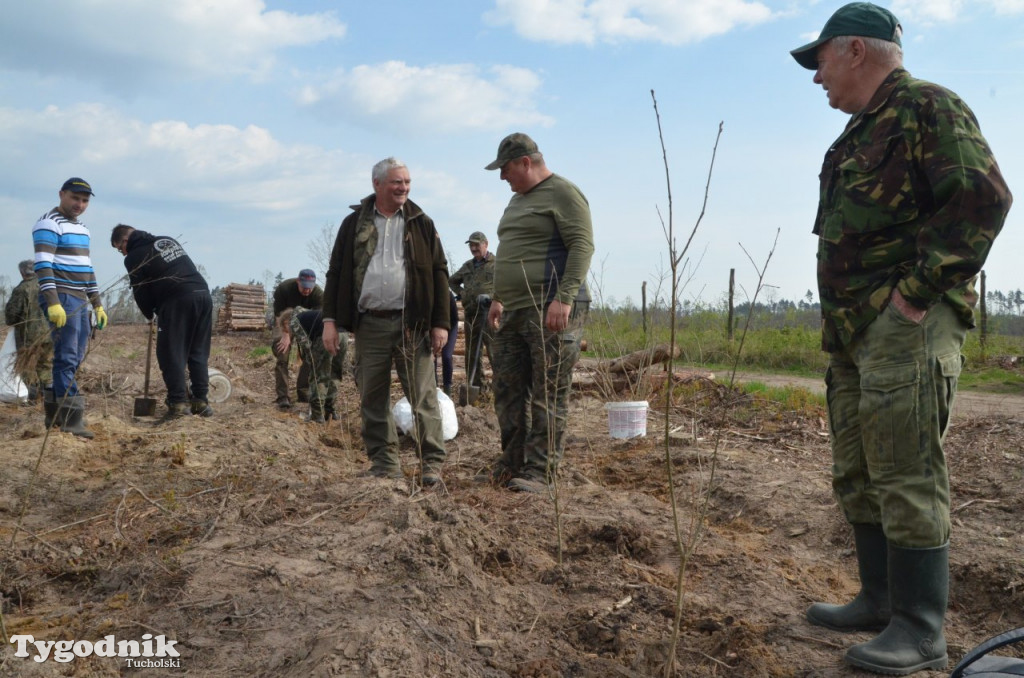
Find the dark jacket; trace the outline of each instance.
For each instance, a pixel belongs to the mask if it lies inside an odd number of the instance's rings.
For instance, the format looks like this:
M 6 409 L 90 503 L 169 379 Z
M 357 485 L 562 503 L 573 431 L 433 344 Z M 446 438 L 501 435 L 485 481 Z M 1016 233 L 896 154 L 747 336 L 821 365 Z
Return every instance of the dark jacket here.
M 290 308 L 301 307 L 312 310 L 322 308 L 323 291 L 317 284 L 308 296 L 303 296 L 299 287 L 299 282 L 297 278 L 291 278 L 282 281 L 275 289 L 273 293 L 273 311 L 276 318 L 285 310 Z
M 415 330 L 426 331 L 432 328 L 450 329 L 448 282 L 447 264 L 441 243 L 432 220 L 413 201 L 407 201 L 403 208 L 405 219 L 404 252 L 406 275 L 406 292 L 404 314 L 406 325 Z M 357 328 L 359 320 L 358 301 L 369 255 L 374 254 L 367 246 L 368 241 L 376 245 L 376 228 L 374 222 L 375 196 L 371 194 L 357 205 L 351 205 L 353 212 L 342 221 L 331 255 L 323 301 L 323 318 L 334 320 L 337 326 L 351 332 Z
M 140 310 L 147 319 L 151 319 L 155 313 L 159 315 L 161 305 L 168 300 L 198 291 L 210 292 L 208 285 L 190 258 L 176 240 L 163 236 L 155 236 L 145 231 L 135 230 L 131 234 L 127 243 L 127 254 L 124 260 L 135 300 Z

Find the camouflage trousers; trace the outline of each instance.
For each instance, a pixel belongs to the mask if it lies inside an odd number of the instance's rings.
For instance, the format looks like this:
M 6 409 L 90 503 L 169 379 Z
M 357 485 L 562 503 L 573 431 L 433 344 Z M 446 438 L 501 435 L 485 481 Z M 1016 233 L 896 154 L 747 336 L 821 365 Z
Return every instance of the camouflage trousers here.
M 309 386 L 309 401 L 312 416 L 323 415 L 333 411 L 337 395 L 337 380 L 342 379 L 343 367 L 346 363 L 348 344 L 348 334 L 343 331 L 339 333 L 339 350 L 335 356 L 331 356 L 324 346 L 320 337 L 309 339 L 300 325 L 296 322 L 291 324 L 292 335 L 298 347 L 299 354 L 304 366 L 308 366 L 310 375 Z
M 961 349 L 968 329 L 948 304 L 940 303 L 930 309 L 921 324 L 913 323 L 891 305 L 844 349 L 831 354 L 826 380 L 833 463 L 833 489 L 847 520 L 852 524 L 881 524 L 888 540 L 901 547 L 924 548 L 945 545 L 950 535 L 950 503 L 948 471 L 943 446 L 962 363 Z
M 495 407 L 501 433 L 502 454 L 499 471 L 540 479 L 553 477 L 563 455 L 569 396 L 573 369 L 579 358 L 584 312 L 573 311 L 567 330 L 553 334 L 544 328 L 542 316 L 534 309 L 504 311 L 493 343 L 492 364 Z

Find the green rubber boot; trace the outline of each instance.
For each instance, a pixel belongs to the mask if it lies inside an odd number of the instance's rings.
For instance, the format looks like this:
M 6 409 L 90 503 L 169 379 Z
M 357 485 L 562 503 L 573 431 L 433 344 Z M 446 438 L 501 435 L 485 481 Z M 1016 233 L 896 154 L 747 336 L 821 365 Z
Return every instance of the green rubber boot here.
M 939 547 L 919 549 L 889 546 L 889 590 L 892 618 L 885 630 L 871 641 L 853 646 L 846 652 L 845 659 L 851 665 L 874 672 L 889 675 L 907 675 L 927 669 L 943 670 L 948 663 L 947 646 L 942 630 L 948 599 L 948 544 Z
M 852 601 L 844 605 L 815 603 L 806 611 L 806 617 L 810 623 L 843 632 L 885 629 L 890 621 L 889 589 L 888 584 L 888 544 L 881 526 L 872 524 L 853 524 L 861 590 Z
M 70 396 L 64 398 L 59 402 L 55 420 L 62 432 L 68 432 L 86 439 L 94 439 L 94 433 L 85 428 L 84 422 L 85 396 Z

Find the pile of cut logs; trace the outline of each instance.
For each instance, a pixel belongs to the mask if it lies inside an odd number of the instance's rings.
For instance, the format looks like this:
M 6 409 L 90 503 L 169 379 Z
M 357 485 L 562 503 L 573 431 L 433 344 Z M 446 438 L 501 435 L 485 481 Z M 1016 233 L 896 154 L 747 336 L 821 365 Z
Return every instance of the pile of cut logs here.
M 266 312 L 266 297 L 264 288 L 262 284 L 252 285 L 232 283 L 225 287 L 225 303 L 218 313 L 217 330 L 221 332 L 228 331 L 244 331 L 261 330 L 267 327 Z

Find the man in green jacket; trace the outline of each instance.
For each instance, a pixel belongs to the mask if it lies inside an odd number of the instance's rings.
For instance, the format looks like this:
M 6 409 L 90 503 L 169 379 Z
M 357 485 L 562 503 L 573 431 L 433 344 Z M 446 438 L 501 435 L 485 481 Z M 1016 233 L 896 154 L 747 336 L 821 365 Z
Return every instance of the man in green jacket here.
M 41 396 L 43 387 L 50 383 L 52 366 L 51 361 L 53 350 L 49 324 L 39 302 L 39 287 L 32 259 L 19 262 L 19 271 L 23 280 L 12 291 L 5 308 L 5 323 L 14 329 L 15 345 L 17 350 L 16 367 L 18 373 L 28 390 L 28 402 L 33 403 Z
M 585 282 L 594 248 L 591 214 L 585 195 L 574 184 L 549 170 L 536 144 L 527 134 L 513 133 L 500 142 L 496 159 L 486 169 L 500 169 L 500 178 L 507 182 L 514 193 L 498 225 L 499 244 L 495 260 L 494 292 L 487 322 L 496 330 L 492 353 L 495 406 L 501 432 L 502 455 L 493 471 L 493 477 L 513 491 L 546 492 L 552 484 L 563 453 L 572 371 L 579 357 L 582 329 L 589 303 Z
M 488 251 L 488 241 L 484 233 L 478 231 L 471 234 L 466 242 L 473 256 L 450 278 L 449 284 L 457 299 L 461 302 L 464 312 L 465 360 L 467 375 L 467 384 L 478 388 L 483 386 L 483 372 L 482 357 L 485 350 L 491 361 L 493 333 L 487 323 L 488 304 L 481 304 L 481 297 L 491 298 L 493 291 L 494 269 L 494 255 Z M 478 342 L 481 346 L 481 351 L 477 351 Z M 469 384 L 472 371 L 472 383 Z
M 421 462 L 421 481 L 424 486 L 438 486 L 445 454 L 440 410 L 437 399 L 432 357 L 440 354 L 446 343 L 450 326 L 447 262 L 433 220 L 408 198 L 412 178 L 406 165 L 392 156 L 375 164 L 372 173 L 374 193 L 363 199 L 342 222 L 331 254 L 323 303 L 323 345 L 334 356 L 340 349 L 339 328 L 355 333 L 356 376 L 360 390 L 363 438 L 371 465 L 367 475 L 389 478 L 403 478 L 398 452 L 398 437 L 390 405 L 391 369 L 394 364 L 414 415 L 413 432 Z
M 828 21 L 816 40 L 791 52 L 799 64 L 815 72 L 813 81 L 825 88 L 830 106 L 851 115 L 844 131 L 826 153 L 820 176 L 820 201 L 813 231 L 818 238 L 818 277 L 823 319 L 823 349 L 831 354 L 826 379 L 833 462 L 833 489 L 854 535 L 862 591 L 846 605 L 813 604 L 806 613 L 809 622 L 842 631 L 884 630 L 875 639 L 849 648 L 845 661 L 873 672 L 902 675 L 947 665 L 946 643 L 942 630 L 948 595 L 948 552 L 950 529 L 949 481 L 943 446 L 962 361 L 961 350 L 967 331 L 974 326 L 975 281 L 1013 200 L 973 113 L 954 92 L 912 77 L 902 66 L 901 25 L 889 11 L 865 1 L 842 6 Z

